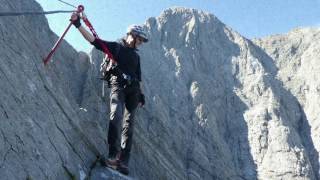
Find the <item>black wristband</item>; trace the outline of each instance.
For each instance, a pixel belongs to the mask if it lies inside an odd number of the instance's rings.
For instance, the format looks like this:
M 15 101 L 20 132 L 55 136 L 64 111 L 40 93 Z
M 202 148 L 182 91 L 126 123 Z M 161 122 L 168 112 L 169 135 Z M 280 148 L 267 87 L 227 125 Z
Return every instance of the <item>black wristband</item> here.
M 78 28 L 82 25 L 81 24 L 79 16 L 75 21 L 72 21 L 72 24 L 77 28 Z

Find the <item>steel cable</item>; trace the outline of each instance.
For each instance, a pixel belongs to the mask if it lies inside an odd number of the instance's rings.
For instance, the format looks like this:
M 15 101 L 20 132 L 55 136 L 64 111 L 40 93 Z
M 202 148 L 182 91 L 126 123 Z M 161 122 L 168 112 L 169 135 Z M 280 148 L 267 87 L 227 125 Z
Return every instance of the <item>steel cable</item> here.
M 70 11 L 64 10 L 58 10 L 56 11 L 45 11 L 33 12 L 29 11 L 23 12 L 0 12 L 0 16 L 15 16 L 30 15 L 36 15 L 51 14 L 62 13 L 66 13 L 77 12 L 73 10 L 74 11 L 68 10 Z

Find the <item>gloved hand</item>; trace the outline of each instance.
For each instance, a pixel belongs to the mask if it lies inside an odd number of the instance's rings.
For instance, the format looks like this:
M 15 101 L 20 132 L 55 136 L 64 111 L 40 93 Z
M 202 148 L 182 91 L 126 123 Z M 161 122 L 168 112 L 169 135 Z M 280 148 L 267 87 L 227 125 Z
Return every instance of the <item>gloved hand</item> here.
M 143 93 L 140 93 L 139 98 L 139 102 L 141 107 L 145 105 L 145 97 Z
M 72 24 L 77 28 L 79 28 L 81 26 L 80 17 L 77 13 L 73 13 L 71 17 L 70 21 L 72 21 Z

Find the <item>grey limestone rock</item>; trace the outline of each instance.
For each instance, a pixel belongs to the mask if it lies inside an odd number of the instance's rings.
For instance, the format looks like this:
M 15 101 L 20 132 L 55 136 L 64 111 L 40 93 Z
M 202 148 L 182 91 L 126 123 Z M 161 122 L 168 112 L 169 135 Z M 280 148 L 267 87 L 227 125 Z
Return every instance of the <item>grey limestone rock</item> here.
M 320 125 L 320 115 L 319 117 L 320 109 L 320 88 L 319 74 L 320 70 L 319 55 L 320 57 L 319 50 L 320 32 L 318 28 L 297 28 L 286 34 L 280 35 L 275 35 L 259 39 L 255 39 L 254 42 L 270 55 L 278 69 L 276 78 L 280 80 L 285 88 L 296 97 L 300 104 L 300 108 L 303 113 L 301 117 L 301 121 L 297 128 L 298 128 L 302 138 L 312 164 L 313 164 L 313 169 L 319 180 L 319 167 L 320 133 L 319 129 Z
M 126 177 L 95 164 L 98 155 L 107 155 L 108 97 L 108 89 L 104 88 L 106 96 L 102 97 L 102 83 L 99 79 L 99 67 L 103 53 L 94 50 L 88 55 L 77 51 L 64 41 L 47 67 L 41 61 L 58 37 L 50 29 L 44 16 L 0 17 L 0 84 L 0 179 L 161 179 L 216 179 L 237 180 L 274 179 L 295 180 L 306 179 L 315 180 L 319 178 L 319 121 L 318 63 L 318 44 L 308 42 L 318 38 L 318 31 L 312 30 L 291 35 L 276 36 L 252 41 L 245 38 L 218 20 L 214 15 L 193 9 L 179 8 L 166 9 L 158 18 L 149 18 L 144 25 L 150 38 L 150 42 L 142 46 L 140 50 L 143 79 L 143 91 L 146 96 L 146 106 L 139 109 L 136 119 L 132 155 L 129 166 L 130 170 L 130 177 Z M 0 11 L 43 10 L 34 0 L 0 0 Z

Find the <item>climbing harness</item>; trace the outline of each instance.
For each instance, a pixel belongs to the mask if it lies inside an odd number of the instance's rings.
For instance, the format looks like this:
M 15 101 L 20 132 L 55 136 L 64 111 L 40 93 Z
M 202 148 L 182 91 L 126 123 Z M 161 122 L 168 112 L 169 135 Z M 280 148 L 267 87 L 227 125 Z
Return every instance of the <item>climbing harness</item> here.
M 75 8 L 78 8 L 75 10 L 71 10 L 73 11 L 67 10 L 49 11 L 33 11 L 15 12 L 0 12 L 0 17 L 9 16 L 16 16 L 35 15 L 43 15 L 61 13 L 69 13 L 74 12 L 79 13 L 83 12 L 84 8 L 81 4 L 77 7 L 62 0 L 57 0 L 60 2 Z M 55 51 L 70 28 L 72 24 L 72 20 L 62 35 L 55 44 L 48 55 L 43 60 L 43 61 L 45 65 L 49 62 L 51 57 Z
M 120 76 L 126 81 L 126 85 L 131 85 L 132 82 L 136 80 L 129 75 L 124 73 L 121 69 L 117 67 L 117 62 L 116 60 L 107 47 L 102 41 L 99 37 L 92 25 L 88 19 L 85 15 L 83 11 L 82 14 L 83 14 L 82 18 L 86 26 L 88 27 L 95 38 L 97 42 L 101 46 L 102 50 L 105 54 L 105 56 L 101 65 L 100 70 L 104 76 L 100 79 L 103 80 L 102 90 L 102 94 L 103 98 L 105 94 L 104 87 L 104 83 L 105 80 L 108 81 L 108 87 L 110 87 L 110 83 L 109 81 L 112 73 L 113 74 L 119 76 Z M 119 49 L 118 49 L 116 53 L 117 54 L 119 53 Z
M 89 176 L 86 177 L 86 179 L 91 177 L 90 176 L 93 168 L 96 166 L 97 162 L 104 164 L 105 162 L 104 156 L 99 150 L 96 146 L 83 132 L 81 128 L 78 124 L 74 122 L 73 118 L 65 111 L 64 110 L 61 105 L 59 105 L 60 100 L 57 97 L 52 90 L 45 85 L 44 87 L 55 100 L 58 104 L 62 111 L 65 115 L 69 121 L 71 125 L 76 131 L 79 134 L 80 138 L 91 151 L 95 154 L 96 158 L 90 166 L 89 172 Z M 12 12 L 0 12 L 0 17 L 9 16 L 16 16 L 35 15 L 43 15 L 61 13 L 70 13 L 74 12 L 79 13 L 83 13 L 84 9 L 84 6 L 80 5 L 77 7 L 66 2 L 61 0 L 57 0 L 72 7 L 76 8 L 76 10 L 70 10 L 44 11 L 34 11 Z M 70 23 L 67 28 L 63 34 L 55 44 L 54 46 L 48 55 L 44 60 L 44 64 L 48 63 L 51 57 L 70 28 L 73 22 L 70 22 Z M 108 52 L 108 54 L 112 56 L 111 54 L 105 46 L 106 45 L 102 44 L 102 47 L 104 47 L 104 52 Z M 90 24 L 92 28 L 93 31 L 95 32 L 91 24 L 87 19 L 88 24 Z M 96 33 L 95 37 L 98 37 Z
M 102 99 L 106 100 L 105 99 L 105 80 L 108 81 L 108 87 L 110 87 L 111 70 L 116 68 L 117 64 L 117 63 L 113 56 L 110 52 L 108 48 L 106 46 L 101 40 L 93 27 L 91 23 L 85 15 L 84 14 L 82 18 L 85 24 L 89 29 L 93 35 L 97 40 L 97 41 L 101 47 L 103 52 L 105 53 L 105 55 L 102 62 L 100 66 L 100 72 L 102 72 L 102 77 L 101 79 L 103 80 L 102 85 Z M 121 72 L 120 75 L 121 75 L 125 78 L 126 76 L 127 75 Z M 117 51 L 119 51 L 118 49 Z M 120 50 L 120 47 L 119 48 Z
M 105 55 L 103 62 L 104 64 L 103 71 L 110 73 L 110 72 L 115 70 L 116 68 L 118 71 L 118 75 L 123 76 L 121 77 L 131 84 L 130 83 L 132 80 L 130 76 L 122 72 L 121 70 L 117 69 L 117 62 L 107 47 L 99 37 L 91 23 L 85 15 L 84 12 L 84 6 L 80 5 L 77 7 L 69 3 L 62 0 L 58 0 L 58 1 L 74 8 L 76 8 L 76 10 L 68 10 L 46 11 L 39 11 L 33 12 L 35 11 L 15 12 L 0 12 L 0 17 L 3 16 L 13 16 L 34 15 L 42 15 L 60 13 L 72 13 L 82 14 L 82 19 L 85 24 L 89 29 L 101 47 Z M 54 53 L 57 49 L 67 33 L 71 27 L 73 23 L 71 20 L 69 24 L 61 36 L 56 42 L 48 54 L 43 60 L 44 65 L 47 65 Z M 107 80 L 104 75 L 101 79 L 103 80 Z M 101 68 L 100 71 L 102 71 Z
M 91 23 L 88 19 L 84 14 L 84 6 L 80 5 L 77 7 L 69 3 L 62 0 L 58 0 L 58 1 L 74 8 L 76 8 L 76 10 L 68 10 L 48 11 L 40 11 L 32 12 L 34 11 L 16 12 L 0 12 L 0 17 L 3 16 L 14 16 L 35 15 L 44 15 L 48 14 L 65 13 L 69 13 L 76 12 L 77 14 L 81 14 L 82 12 L 82 18 L 86 25 L 90 30 L 95 38 L 98 39 L 98 43 L 100 44 L 105 55 L 110 61 L 111 59 L 111 63 L 108 64 L 111 66 L 107 67 L 110 69 L 112 65 L 113 66 L 117 64 L 109 50 L 106 46 L 101 40 L 93 27 Z M 43 60 L 43 62 L 46 66 L 50 60 L 52 56 L 62 41 L 64 37 L 69 30 L 72 25 L 72 21 L 71 20 L 69 24 L 61 36 L 54 45 L 51 50 L 48 54 Z
M 101 40 L 93 27 L 91 23 L 85 15 L 83 11 L 84 11 L 84 6 L 80 5 L 79 5 L 76 12 L 79 14 L 82 14 L 82 18 L 85 24 L 90 30 L 93 35 L 98 41 L 98 42 L 101 46 L 103 51 L 104 52 L 106 57 L 111 60 L 110 67 L 107 67 L 110 69 L 112 65 L 116 65 L 117 64 L 109 50 L 106 46 Z M 62 35 L 57 41 L 53 47 L 50 52 L 47 56 L 43 61 L 45 65 L 50 61 L 50 59 L 55 51 L 70 28 L 73 22 L 71 21 L 70 23 Z M 68 5 L 75 7 L 75 6 L 61 0 L 57 0 Z

